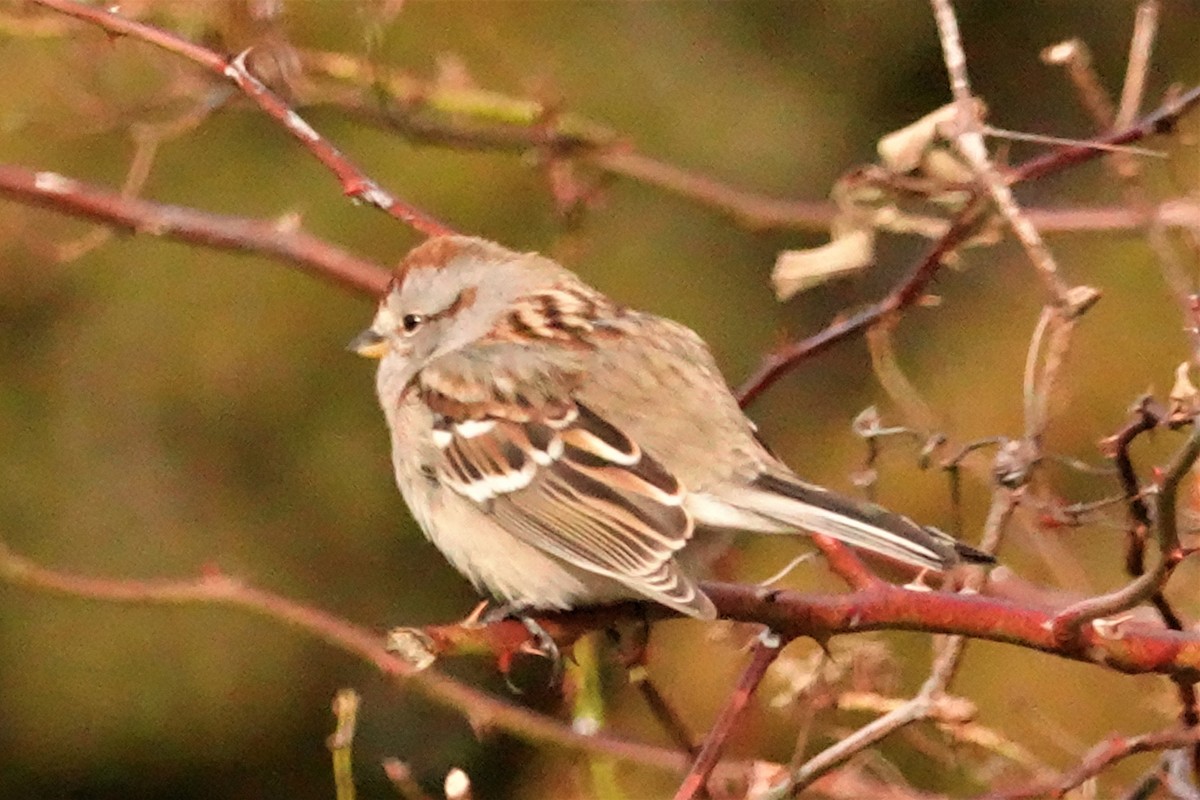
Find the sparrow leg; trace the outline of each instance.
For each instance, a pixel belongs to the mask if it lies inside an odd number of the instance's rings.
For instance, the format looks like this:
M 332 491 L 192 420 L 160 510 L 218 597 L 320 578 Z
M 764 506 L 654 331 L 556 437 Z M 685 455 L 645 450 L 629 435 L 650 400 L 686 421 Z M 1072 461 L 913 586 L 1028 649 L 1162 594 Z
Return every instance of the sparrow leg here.
M 563 673 L 563 658 L 559 647 L 553 638 L 528 612 L 532 610 L 529 606 L 514 604 L 501 604 L 492 607 L 480 614 L 474 615 L 480 624 L 486 625 L 510 619 L 518 620 L 535 640 L 537 647 L 536 652 L 551 661 L 552 667 L 551 685 L 557 685 L 561 680 Z
M 551 661 L 552 665 L 552 673 L 550 681 L 551 687 L 561 682 L 564 668 L 563 659 L 560 649 L 557 644 L 547 631 L 533 618 L 528 616 L 518 616 L 516 617 L 536 640 L 539 653 Z

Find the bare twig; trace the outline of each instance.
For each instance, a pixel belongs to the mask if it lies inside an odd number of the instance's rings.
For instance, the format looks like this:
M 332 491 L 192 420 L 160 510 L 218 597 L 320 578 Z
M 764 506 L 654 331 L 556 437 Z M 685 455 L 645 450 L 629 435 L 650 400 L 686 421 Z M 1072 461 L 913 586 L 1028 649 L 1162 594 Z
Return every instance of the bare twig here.
M 629 682 L 636 688 L 659 724 L 675 745 L 694 759 L 698 752 L 694 737 L 681 716 L 662 694 L 651 677 L 647 668 L 649 625 L 648 621 L 644 620 L 637 627 L 635 637 L 629 646 L 619 648 L 618 655 L 627 672 Z M 610 628 L 610 637 L 619 638 L 617 632 Z
M 293 220 L 260 220 L 209 213 L 186 207 L 160 204 L 132 197 L 127 197 L 50 172 L 39 172 L 12 165 L 0 165 L 0 194 L 34 205 L 93 220 L 135 233 L 172 239 L 224 250 L 258 253 L 303 270 L 350 290 L 370 296 L 379 296 L 387 285 L 388 273 L 377 264 L 357 257 L 299 229 Z
M 140 194 L 148 179 L 159 149 L 164 142 L 190 131 L 202 123 L 233 94 L 233 89 L 224 88 L 220 91 L 206 93 L 202 100 L 174 119 L 159 123 L 137 123 L 130 127 L 129 134 L 135 149 L 120 190 L 121 197 L 135 197 Z M 116 231 L 110 226 L 100 225 L 73 241 L 59 244 L 56 249 L 58 260 L 68 262 L 80 258 L 110 240 Z
M 1044 49 L 1041 54 L 1042 60 L 1049 64 L 1062 66 L 1077 92 L 1085 108 L 1101 130 L 1111 127 L 1116 115 L 1115 108 L 1111 99 L 1092 63 L 1090 49 L 1084 41 L 1076 38 L 1054 44 Z
M 787 643 L 787 639 L 767 629 L 756 638 L 751 650 L 751 659 L 744 670 L 720 714 L 707 735 L 695 760 L 674 796 L 674 800 L 692 800 L 700 795 L 739 719 L 753 697 L 766 673 Z
M 1149 70 L 1150 60 L 1157 32 L 1160 13 L 1160 4 L 1158 0 L 1143 0 L 1139 3 L 1135 19 L 1134 32 L 1131 40 L 1125 79 L 1118 108 L 1114 120 L 1115 127 L 1126 127 L 1135 119 L 1141 106 Z
M 1086 599 L 1059 612 L 1054 618 L 1053 625 L 1056 636 L 1070 638 L 1077 636 L 1081 627 L 1092 621 L 1121 612 L 1149 599 L 1161 590 L 1166 580 L 1182 558 L 1176 517 L 1177 507 L 1176 495 L 1180 483 L 1200 455 L 1200 426 L 1193 421 L 1193 430 L 1186 443 L 1175 455 L 1165 472 L 1156 494 L 1155 519 L 1159 549 L 1159 557 L 1156 566 L 1120 589 L 1105 595 Z
M 749 405 L 777 380 L 793 367 L 839 342 L 866 329 L 886 316 L 903 310 L 919 300 L 949 255 L 970 237 L 980 219 L 984 204 L 977 196 L 955 218 L 946 234 L 934 244 L 913 270 L 881 300 L 807 338 L 791 343 L 766 355 L 755 370 L 738 388 L 736 394 L 742 406 Z
M 1126 571 L 1134 577 L 1145 573 L 1144 554 L 1146 537 L 1152 526 L 1150 510 L 1145 501 L 1129 450 L 1134 440 L 1144 433 L 1156 428 L 1163 421 L 1163 412 L 1156 408 L 1150 395 L 1139 398 L 1132 408 L 1133 415 L 1122 429 L 1101 443 L 1102 449 L 1111 450 L 1119 481 L 1126 497 L 1130 523 L 1126 560 Z
M 1170 96 L 1155 110 L 1130 126 L 1096 138 L 1095 141 L 1107 144 L 1123 144 L 1140 140 L 1152 135 L 1170 132 L 1179 118 L 1200 103 L 1200 86 L 1195 86 L 1183 92 Z M 1007 179 L 1012 185 L 1038 179 L 1108 154 L 1087 145 L 1079 145 L 1059 148 L 1021 163 L 1007 172 Z
M 1112 736 L 1094 746 L 1075 767 L 1051 780 L 1030 785 L 993 791 L 982 796 L 977 800 L 1024 800 L 1028 798 L 1051 797 L 1063 797 L 1071 790 L 1104 771 L 1121 760 L 1136 754 L 1189 747 L 1200 741 L 1200 730 L 1172 728 L 1162 731 L 1130 737 Z
M 966 70 L 966 60 L 955 14 L 950 0 L 931 0 L 952 91 L 958 111 L 958 130 L 955 141 L 1028 254 L 1056 305 L 1067 305 L 1067 286 L 1059 276 L 1055 261 L 1036 228 L 1021 211 L 1008 184 L 991 161 L 982 131 L 979 108 L 971 92 Z
M 631 674 L 630 680 L 636 687 L 654 716 L 668 735 L 674 745 L 694 759 L 699 751 L 694 739 L 683 719 L 668 701 L 642 667 L 640 675 L 635 676 Z
M 374 206 L 423 233 L 430 236 L 454 233 L 451 228 L 385 190 L 292 110 L 287 103 L 247 70 L 244 53 L 232 59 L 158 28 L 123 17 L 106 9 L 69 0 L 31 0 L 36 4 L 93 24 L 113 34 L 130 36 L 192 61 L 215 75 L 233 82 L 247 97 L 278 122 L 318 160 L 337 177 L 345 195 Z

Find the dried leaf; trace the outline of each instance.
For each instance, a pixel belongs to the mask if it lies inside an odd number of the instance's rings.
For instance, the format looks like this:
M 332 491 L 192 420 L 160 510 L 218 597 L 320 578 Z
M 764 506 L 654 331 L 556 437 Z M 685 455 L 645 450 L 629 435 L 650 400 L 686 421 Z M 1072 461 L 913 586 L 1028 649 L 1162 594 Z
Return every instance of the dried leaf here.
M 785 251 L 778 257 L 772 278 L 777 298 L 783 302 L 800 292 L 834 279 L 851 275 L 872 263 L 874 255 L 874 233 L 868 230 L 855 230 L 819 247 L 806 250 Z
M 877 151 L 883 165 L 894 172 L 905 173 L 913 171 L 920 167 L 928 152 L 937 141 L 946 139 L 942 132 L 946 125 L 952 124 L 957 113 L 956 104 L 950 103 L 932 112 L 903 128 L 882 137 L 877 144 Z

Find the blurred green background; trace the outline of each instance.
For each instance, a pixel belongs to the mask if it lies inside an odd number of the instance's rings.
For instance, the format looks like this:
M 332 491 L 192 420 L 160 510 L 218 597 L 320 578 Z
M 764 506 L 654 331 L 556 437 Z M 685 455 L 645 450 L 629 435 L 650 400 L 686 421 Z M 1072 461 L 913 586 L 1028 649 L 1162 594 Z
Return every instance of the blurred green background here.
M 477 598 L 415 529 L 393 484 L 371 366 L 342 350 L 371 314 L 371 303 L 266 260 L 124 235 L 70 261 L 55 248 L 89 234 L 88 224 L 3 201 L 0 220 L 0 534 L 15 551 L 61 569 L 113 577 L 191 577 L 208 565 L 375 628 L 458 619 Z M 275 35 L 297 47 L 345 52 L 425 78 L 465 72 L 480 88 L 550 100 L 619 132 L 641 151 L 728 182 L 781 196 L 818 200 L 848 167 L 873 160 L 875 140 L 946 102 L 948 91 L 930 9 L 920 2 L 411 2 L 403 5 L 339 0 L 284 0 Z M 462 718 L 404 694 L 363 664 L 293 631 L 228 608 L 116 606 L 37 594 L 0 584 L 0 796 L 31 798 L 332 798 L 325 738 L 335 689 L 356 686 L 365 702 L 354 756 L 363 797 L 394 797 L 377 764 L 388 755 L 406 760 L 432 791 L 451 765 L 468 770 L 480 798 L 591 797 L 584 759 L 495 737 L 479 744 Z M 610 182 L 595 205 L 569 222 L 556 213 L 544 176 L 531 158 L 412 144 L 316 104 L 304 115 L 380 182 L 461 230 L 557 255 L 617 299 L 684 321 L 706 337 L 733 383 L 784 335 L 814 332 L 838 311 L 882 295 L 921 251 L 920 241 L 888 240 L 871 272 L 778 305 L 767 280 L 779 250 L 821 244 L 821 233 L 751 233 L 710 209 L 622 178 Z M 189 105 L 168 90 L 197 70 L 173 56 L 75 24 L 43 31 L 19 2 L 0 7 L 0 160 L 118 187 L 130 166 L 130 125 L 172 119 Z M 1042 297 L 1032 269 L 1011 245 L 967 254 L 965 269 L 938 280 L 941 307 L 911 310 L 896 334 L 898 358 L 956 441 L 1021 433 L 1021 367 Z M 1164 395 L 1186 350 L 1179 319 L 1151 253 L 1135 235 L 1059 235 L 1050 240 L 1070 281 L 1101 287 L 1105 297 L 1080 328 L 1047 447 L 1098 462 L 1095 441 L 1117 429 L 1133 397 L 1152 386 Z M 299 213 L 307 229 L 386 265 L 419 240 L 401 224 L 341 199 L 336 182 L 270 120 L 237 103 L 160 148 L 143 196 L 226 213 L 266 217 Z M 999 127 L 1085 138 L 1093 130 L 1061 73 L 1037 60 L 1040 48 L 1074 35 L 1088 41 L 1103 79 L 1119 87 L 1134 13 L 1131 2 L 958 3 L 972 77 Z M 957 689 L 979 702 L 980 719 L 1058 768 L 1072 763 L 1100 735 L 1166 726 L 1175 714 L 1169 683 L 1121 676 L 995 645 L 973 644 Z M 805 477 L 847 491 L 865 453 L 849 422 L 871 403 L 899 422 L 872 373 L 864 342 L 852 341 L 794 371 L 751 410 L 767 442 Z M 708 726 L 741 664 L 737 637 L 712 640 L 700 624 L 675 622 L 656 629 L 651 670 L 697 732 Z M 1059 570 L 1017 547 L 1003 559 L 1035 580 L 1098 591 L 1121 580 L 1119 527 L 1041 532 L 1079 560 Z M 177 1 L 125 3 L 124 8 L 194 38 L 236 51 L 265 37 L 232 4 Z M 896 444 L 883 453 L 879 499 L 928 523 L 949 524 L 945 479 L 916 470 L 912 449 Z M 1166 3 L 1149 94 L 1200 79 L 1200 18 L 1191 2 Z M 980 791 L 985 755 L 965 748 L 948 764 L 901 735 L 881 748 L 906 779 L 929 791 Z M 761 704 L 753 709 L 733 753 L 778 760 L 790 757 L 800 711 Z M 1114 204 L 1121 196 L 1102 168 L 1092 165 L 1021 191 L 1032 205 Z M 610 682 L 615 731 L 665 743 L 634 693 L 615 674 Z M 912 691 L 927 670 L 927 636 L 878 637 L 896 649 L 898 691 Z M 737 568 L 747 581 L 770 575 L 800 549 L 796 542 L 748 542 Z M 1156 190 L 1182 195 L 1195 189 L 1194 160 L 1185 146 L 1168 169 L 1154 163 Z M 666 795 L 673 776 L 622 766 L 620 778 L 630 798 Z M 1070 502 L 1112 492 L 1111 482 L 1058 471 L 1051 486 Z M 444 668 L 505 694 L 492 665 L 463 659 Z M 867 716 L 822 712 L 810 750 Z M 968 491 L 966 538 L 977 537 L 986 505 L 986 488 Z M 790 585 L 835 587 L 812 562 L 789 577 Z M 1143 457 L 1161 457 L 1175 441 L 1164 436 Z M 560 714 L 549 695 L 529 700 Z

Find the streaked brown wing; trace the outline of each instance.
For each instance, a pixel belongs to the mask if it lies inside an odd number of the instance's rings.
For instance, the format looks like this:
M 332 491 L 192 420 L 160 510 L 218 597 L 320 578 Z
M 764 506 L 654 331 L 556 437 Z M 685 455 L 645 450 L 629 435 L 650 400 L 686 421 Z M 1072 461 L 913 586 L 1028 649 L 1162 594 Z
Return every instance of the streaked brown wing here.
M 442 457 L 435 468 L 442 484 L 486 508 L 514 536 L 581 569 L 610 577 L 658 601 L 695 616 L 712 617 L 715 613 L 710 602 L 675 564 L 672 556 L 688 542 L 694 531 L 693 519 L 683 506 L 686 491 L 677 480 L 627 436 L 586 407 L 566 400 L 539 404 L 539 408 L 509 406 L 514 412 L 503 418 L 505 404 L 469 405 L 427 398 L 438 415 L 431 435 Z

